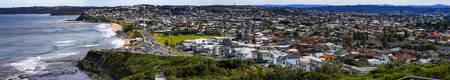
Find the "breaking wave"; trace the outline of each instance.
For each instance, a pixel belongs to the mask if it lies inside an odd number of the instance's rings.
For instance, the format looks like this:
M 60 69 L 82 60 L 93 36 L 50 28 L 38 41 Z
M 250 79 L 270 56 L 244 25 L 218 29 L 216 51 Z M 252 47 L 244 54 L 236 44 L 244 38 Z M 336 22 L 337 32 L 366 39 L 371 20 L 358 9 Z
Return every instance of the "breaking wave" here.
M 57 54 L 48 54 L 36 56 L 27 58 L 23 60 L 16 62 L 7 64 L 8 66 L 12 66 L 13 67 L 17 70 L 22 72 L 24 72 L 15 76 L 30 74 L 36 74 L 41 72 L 45 72 L 47 70 L 45 70 L 49 64 L 50 63 L 45 62 L 45 60 L 56 59 L 62 58 L 74 55 L 76 55 L 79 53 L 61 53 Z M 13 77 L 12 75 L 11 77 Z
M 74 40 L 68 40 L 64 41 L 56 41 L 54 42 L 56 47 L 57 45 L 58 47 L 63 46 L 71 46 L 76 44 L 73 44 L 77 41 Z
M 55 41 L 56 44 L 67 44 L 77 42 L 73 40 L 66 40 L 64 41 Z
M 100 45 L 98 44 L 94 44 L 92 45 L 86 45 L 82 47 L 94 47 Z
M 102 23 L 104 24 L 100 24 L 96 26 L 97 31 L 101 32 L 102 34 L 102 36 L 109 38 L 111 38 L 115 36 L 116 35 L 116 31 L 118 30 L 113 29 L 111 24 L 110 24 Z M 110 43 L 114 45 L 116 47 L 114 48 L 119 48 L 123 46 L 125 44 L 123 39 L 119 38 L 113 38 Z
M 18 61 L 10 63 L 5 64 L 6 66 L 10 66 L 14 68 L 14 70 L 16 70 L 20 72 L 20 73 L 13 75 L 9 76 L 8 79 L 19 79 L 16 77 L 23 76 L 29 76 L 37 74 L 49 73 L 48 67 L 49 68 L 53 66 L 49 66 L 55 63 L 50 62 L 48 61 L 52 61 L 65 58 L 72 56 L 74 56 L 80 54 L 79 52 L 64 52 L 60 53 L 48 52 L 48 53 L 36 55 L 37 56 L 28 57 Z M 123 39 L 119 37 L 116 37 L 116 30 L 114 30 L 111 26 L 111 24 L 103 23 L 95 26 L 95 28 L 104 38 L 104 40 L 100 40 L 100 42 L 106 41 L 106 43 L 98 43 L 81 45 L 79 46 L 83 48 L 101 46 L 105 44 L 109 44 L 114 46 L 111 47 L 118 48 L 122 47 L 125 44 Z M 79 42 L 79 40 L 63 40 L 59 41 L 53 41 L 53 45 L 57 47 L 68 46 L 72 46 L 79 45 L 79 43 L 83 43 L 84 42 Z
M 124 46 L 125 42 L 124 44 L 125 41 L 122 39 L 116 38 L 110 42 L 111 44 L 115 45 L 115 48 L 119 48 L 123 46 Z
M 99 32 L 103 33 L 102 36 L 110 38 L 108 37 L 112 37 L 116 35 L 116 30 L 114 30 L 111 26 L 111 24 L 102 23 L 104 24 L 100 24 L 96 26 L 96 28 Z

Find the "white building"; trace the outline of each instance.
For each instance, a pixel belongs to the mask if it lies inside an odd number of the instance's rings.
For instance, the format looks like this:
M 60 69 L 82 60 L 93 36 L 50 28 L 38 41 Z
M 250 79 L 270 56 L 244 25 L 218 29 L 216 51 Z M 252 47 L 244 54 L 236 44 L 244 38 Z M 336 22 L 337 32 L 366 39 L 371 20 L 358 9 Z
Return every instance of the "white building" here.
M 309 60 L 309 64 L 308 66 L 307 64 L 306 71 L 314 71 L 320 69 L 322 65 L 322 63 L 324 60 L 324 59 L 316 57 L 309 57 L 310 61 Z
M 238 57 L 242 59 L 256 59 L 256 53 L 253 53 L 253 51 L 257 50 L 253 48 L 243 47 L 245 48 L 233 48 L 233 51 L 232 55 L 236 57 Z
M 300 64 L 300 58 L 296 56 L 292 55 L 287 55 L 289 56 L 283 56 L 279 58 L 278 59 L 279 66 L 280 65 L 283 67 L 288 67 L 297 68 L 301 67 Z

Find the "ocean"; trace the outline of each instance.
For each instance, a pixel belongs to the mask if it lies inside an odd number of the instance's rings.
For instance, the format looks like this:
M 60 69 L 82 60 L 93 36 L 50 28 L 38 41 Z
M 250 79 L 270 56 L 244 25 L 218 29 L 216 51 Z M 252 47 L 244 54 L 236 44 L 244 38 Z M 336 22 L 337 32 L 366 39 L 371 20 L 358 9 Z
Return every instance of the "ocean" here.
M 81 60 L 91 48 L 116 48 L 123 45 L 123 40 L 115 36 L 115 32 L 111 27 L 111 23 L 92 23 L 68 21 L 66 20 L 74 20 L 79 16 L 51 16 L 48 14 L 1 14 L 0 17 L 0 80 L 6 79 L 19 80 L 89 80 L 89 78 L 84 72 L 79 70 L 76 66 L 77 62 Z

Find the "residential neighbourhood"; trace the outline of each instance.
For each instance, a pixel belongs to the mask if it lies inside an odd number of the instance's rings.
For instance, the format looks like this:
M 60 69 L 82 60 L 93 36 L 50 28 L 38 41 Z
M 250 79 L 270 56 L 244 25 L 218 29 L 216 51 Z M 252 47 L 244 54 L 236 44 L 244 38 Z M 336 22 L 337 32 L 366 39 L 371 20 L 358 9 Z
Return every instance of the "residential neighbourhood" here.
M 224 59 L 236 59 L 256 61 L 260 65 L 266 67 L 273 65 L 291 68 L 301 69 L 312 72 L 320 70 L 324 65 L 331 64 L 336 64 L 342 67 L 342 70 L 352 74 L 366 74 L 374 70 L 379 66 L 388 63 L 398 61 L 402 61 L 415 64 L 424 64 L 436 62 L 445 59 L 450 59 L 450 26 L 448 14 L 438 14 L 428 13 L 424 14 L 370 13 L 344 12 L 331 12 L 306 9 L 247 6 L 168 6 L 143 5 L 137 5 L 133 6 L 125 6 L 112 9 L 96 9 L 85 12 L 84 15 L 88 15 L 99 21 L 108 21 L 137 26 L 140 33 L 144 33 L 143 39 L 139 36 L 134 37 L 133 41 L 148 43 L 152 37 L 156 36 L 161 41 L 155 42 L 150 42 L 150 44 L 165 44 L 163 45 L 152 45 L 135 48 L 131 47 L 125 49 L 133 49 L 137 51 L 141 51 L 147 54 L 155 54 L 145 50 L 155 50 L 154 47 L 159 48 L 167 48 L 170 50 L 159 54 L 170 55 L 185 54 L 208 57 L 219 60 Z M 195 35 L 205 37 L 191 38 L 181 38 L 178 36 Z M 162 39 L 157 36 L 167 36 Z
M 0 0 L 0 80 L 450 80 L 450 0 Z

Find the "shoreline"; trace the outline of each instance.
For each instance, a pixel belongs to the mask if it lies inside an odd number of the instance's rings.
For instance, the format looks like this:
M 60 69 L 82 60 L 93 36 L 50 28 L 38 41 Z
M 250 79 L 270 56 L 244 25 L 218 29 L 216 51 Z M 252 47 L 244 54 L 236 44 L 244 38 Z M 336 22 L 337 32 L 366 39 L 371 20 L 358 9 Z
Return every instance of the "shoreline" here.
M 111 27 L 115 30 L 118 31 L 122 31 L 123 29 L 122 25 L 121 25 L 117 23 L 111 23 Z
M 53 48 L 48 48 L 49 51 L 41 52 L 30 52 L 34 54 L 29 54 L 22 56 L 17 56 L 17 59 L 4 59 L 12 61 L 4 62 L 4 66 L 1 66 L 0 68 L 7 70 L 11 70 L 10 72 L 6 72 L 0 76 L 0 80 L 2 80 L 2 78 L 15 80 L 16 79 L 53 79 L 76 78 L 80 79 L 81 78 L 85 79 L 85 78 L 89 79 L 89 77 L 79 70 L 77 66 L 73 66 L 75 61 L 80 61 L 83 57 L 84 51 L 89 50 L 88 48 L 97 45 L 97 39 L 84 38 L 84 36 L 89 36 L 89 34 L 94 34 L 96 33 L 89 33 L 86 35 L 87 33 L 78 32 L 73 34 L 77 34 L 84 35 L 80 37 L 61 37 L 61 39 L 53 39 L 47 43 L 54 43 L 47 46 L 53 46 Z M 82 30 L 78 29 L 72 27 L 84 26 L 83 27 L 87 26 L 84 24 L 77 24 L 83 21 L 71 21 L 59 19 L 47 19 L 52 20 L 58 21 L 54 23 L 49 23 L 48 25 L 36 26 L 37 27 L 41 27 L 56 26 L 63 30 Z M 99 24 L 89 24 L 87 25 L 97 30 L 86 30 L 92 32 L 98 31 Z M 80 46 L 80 48 L 77 47 L 75 52 L 73 49 L 68 50 L 68 49 L 76 46 Z M 118 28 L 112 30 L 116 31 L 121 30 L 121 26 Z M 64 25 L 54 25 L 58 23 L 64 23 Z M 42 42 L 38 40 L 34 42 L 29 44 L 33 44 L 36 42 Z M 68 23 L 77 23 L 75 24 L 66 24 Z M 60 32 L 55 32 L 53 34 L 57 34 Z M 62 36 L 64 35 L 58 35 L 54 37 Z M 99 38 L 98 40 L 102 40 L 99 35 Z M 37 21 L 41 22 L 44 20 L 39 20 Z M 46 29 L 42 29 L 43 32 Z M 77 44 L 78 41 L 81 44 Z M 42 30 L 37 28 L 36 28 L 38 30 Z M 48 35 L 44 37 L 49 37 Z M 31 38 L 27 40 L 32 40 Z
M 112 80 L 112 77 L 106 73 L 93 71 L 88 68 L 83 67 L 80 62 L 84 62 L 82 61 L 86 59 L 86 57 L 91 57 L 89 56 L 88 56 L 90 51 L 96 51 L 91 49 L 92 50 L 88 51 L 87 55 L 85 55 L 83 59 L 79 61 L 77 65 L 76 66 L 80 71 L 85 73 L 90 79 L 108 80 Z M 121 24 L 117 23 L 110 23 L 112 30 L 114 30 L 116 34 L 115 36 L 120 39 L 122 39 L 122 43 L 124 44 L 119 47 L 113 48 L 112 49 L 124 48 L 127 48 L 127 45 L 129 45 L 129 40 L 131 40 L 127 38 L 127 37 L 123 32 L 123 26 Z M 84 22 L 86 21 L 82 21 L 80 22 Z
M 125 35 L 120 33 L 123 31 L 123 26 L 121 24 L 117 23 L 111 23 L 111 26 L 113 30 L 116 30 L 116 33 L 120 35 L 118 36 L 122 36 L 123 38 L 123 44 L 125 44 L 118 48 L 128 48 L 129 46 L 128 45 L 132 44 L 130 43 L 130 39 L 126 37 L 128 36 Z

